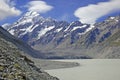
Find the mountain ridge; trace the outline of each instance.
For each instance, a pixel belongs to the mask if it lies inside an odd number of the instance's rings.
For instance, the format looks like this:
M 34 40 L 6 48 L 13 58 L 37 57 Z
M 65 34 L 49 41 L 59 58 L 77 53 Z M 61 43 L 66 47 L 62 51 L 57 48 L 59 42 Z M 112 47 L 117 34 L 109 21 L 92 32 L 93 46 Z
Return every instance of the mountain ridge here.
M 104 48 L 111 47 L 109 46 L 100 47 L 102 46 L 101 44 L 105 41 L 111 36 L 115 34 L 120 28 L 120 16 L 112 17 L 110 17 L 102 22 L 96 23 L 93 25 L 82 23 L 79 21 L 75 21 L 71 23 L 70 23 L 63 21 L 57 21 L 51 18 L 47 18 L 47 19 L 44 18 L 39 15 L 36 20 L 36 17 L 31 19 L 31 21 L 27 23 L 25 21 L 25 23 L 20 25 L 21 22 L 18 22 L 15 24 L 10 25 L 8 30 L 11 34 L 14 33 L 14 36 L 19 37 L 17 38 L 21 39 L 26 42 L 33 48 L 40 51 L 43 51 L 47 57 L 48 58 L 98 58 L 104 53 L 105 55 Z M 103 56 L 103 58 L 107 58 L 108 57 Z M 101 54 L 96 54 L 99 52 Z M 24 23 L 24 19 L 22 19 L 23 21 Z M 105 46 L 107 43 L 106 41 Z M 24 31 L 28 30 L 27 31 L 27 32 Z
M 90 24 L 84 24 L 79 21 L 75 21 L 71 23 L 70 23 L 63 21 L 57 21 L 51 18 L 44 18 L 38 15 L 38 13 L 34 12 L 27 12 L 25 15 L 12 25 L 11 24 L 11 28 L 9 25 L 9 28 L 7 30 L 13 35 L 23 40 L 24 41 L 28 42 L 29 45 L 35 45 L 36 43 L 36 46 L 38 41 L 38 43 L 40 42 L 42 46 L 42 43 L 47 43 L 56 42 L 54 43 L 56 44 L 52 46 L 55 46 L 57 44 L 59 44 L 63 38 L 69 36 L 74 39 L 71 39 L 71 43 L 73 43 L 76 38 L 78 38 L 78 36 L 84 34 L 92 28 L 93 26 L 88 25 Z M 74 35 L 77 34 L 76 37 L 73 37 L 73 35 Z M 38 16 L 33 16 L 32 14 L 36 15 Z M 56 39 L 55 39 L 58 35 L 59 37 Z M 59 35 L 62 34 L 61 36 Z M 30 41 L 29 39 L 30 37 Z

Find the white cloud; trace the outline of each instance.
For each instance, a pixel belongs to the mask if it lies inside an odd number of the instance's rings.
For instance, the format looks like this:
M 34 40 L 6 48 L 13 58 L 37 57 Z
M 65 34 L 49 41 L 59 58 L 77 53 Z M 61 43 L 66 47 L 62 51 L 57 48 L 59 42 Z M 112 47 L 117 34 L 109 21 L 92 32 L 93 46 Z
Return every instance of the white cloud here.
M 0 20 L 4 19 L 10 16 L 17 16 L 21 14 L 21 11 L 15 8 L 14 6 L 15 4 L 9 0 L 0 0 Z
M 53 7 L 49 5 L 45 2 L 40 0 L 41 1 L 32 1 L 27 4 L 28 10 L 31 11 L 35 11 L 41 13 L 46 13 L 46 12 L 51 10 Z
M 97 4 L 91 4 L 87 6 L 78 8 L 74 13 L 74 15 L 80 19 L 80 21 L 82 21 L 84 23 L 91 23 L 91 24 L 95 23 L 97 19 L 103 16 L 113 12 L 116 11 L 120 10 L 120 0 L 111 0 L 108 2 L 101 2 Z

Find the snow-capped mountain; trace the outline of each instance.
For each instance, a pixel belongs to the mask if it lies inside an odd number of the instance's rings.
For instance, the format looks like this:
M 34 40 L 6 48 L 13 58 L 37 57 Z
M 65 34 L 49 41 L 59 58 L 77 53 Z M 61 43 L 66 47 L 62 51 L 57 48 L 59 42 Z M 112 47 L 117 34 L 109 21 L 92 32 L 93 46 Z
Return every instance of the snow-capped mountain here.
M 18 21 L 13 24 L 9 25 L 9 28 L 7 27 L 7 30 L 13 35 L 23 40 L 24 41 L 28 42 L 28 44 L 34 47 L 41 48 L 41 44 L 43 46 L 47 46 L 47 48 L 49 44 L 54 46 L 51 47 L 50 45 L 51 49 L 52 47 L 56 47 L 60 44 L 67 40 L 68 38 L 69 40 L 70 41 L 65 44 L 71 44 L 75 42 L 79 39 L 79 37 L 89 31 L 93 26 L 92 26 L 88 24 L 84 24 L 79 21 L 75 21 L 71 23 L 70 23 L 63 21 L 58 21 L 51 18 L 44 18 L 39 14 L 36 12 L 28 12 L 22 16 Z M 4 26 L 2 27 L 6 27 L 7 26 Z
M 28 12 L 16 22 L 13 24 L 5 24 L 3 27 L 8 30 L 11 34 L 21 39 L 26 42 L 34 48 L 34 49 L 39 50 L 45 51 L 45 54 L 46 58 L 88 58 L 120 58 L 120 53 L 119 55 L 120 49 L 120 16 L 112 17 L 110 17 L 102 22 L 96 23 L 93 25 L 88 24 L 84 24 L 79 21 L 75 21 L 71 23 L 69 23 L 65 21 L 58 21 L 51 18 L 44 18 L 41 16 L 36 12 Z

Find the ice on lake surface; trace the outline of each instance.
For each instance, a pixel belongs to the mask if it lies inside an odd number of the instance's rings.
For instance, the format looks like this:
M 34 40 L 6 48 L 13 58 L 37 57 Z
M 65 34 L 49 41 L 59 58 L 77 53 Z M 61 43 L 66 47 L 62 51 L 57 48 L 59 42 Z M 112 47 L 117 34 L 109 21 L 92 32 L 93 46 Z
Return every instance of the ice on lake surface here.
M 81 59 L 77 60 L 60 60 L 58 61 L 72 62 L 76 62 L 80 63 L 80 66 L 72 68 L 56 69 L 51 70 L 47 70 L 45 71 L 49 73 L 49 74 L 57 77 L 61 80 L 120 80 L 120 59 L 86 59 L 80 60 Z

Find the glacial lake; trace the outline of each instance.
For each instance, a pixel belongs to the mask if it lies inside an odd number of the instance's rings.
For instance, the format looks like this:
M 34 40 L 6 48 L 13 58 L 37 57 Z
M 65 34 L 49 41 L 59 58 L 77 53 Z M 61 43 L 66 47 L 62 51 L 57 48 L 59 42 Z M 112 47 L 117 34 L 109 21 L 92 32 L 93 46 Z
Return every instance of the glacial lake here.
M 58 77 L 61 80 L 120 80 L 120 59 L 84 59 L 80 60 L 82 59 L 78 59 L 76 60 L 59 60 L 57 61 L 72 62 L 77 62 L 81 65 L 80 66 L 71 68 L 55 69 L 50 70 L 46 70 L 46 73 L 47 71 L 50 75 Z

